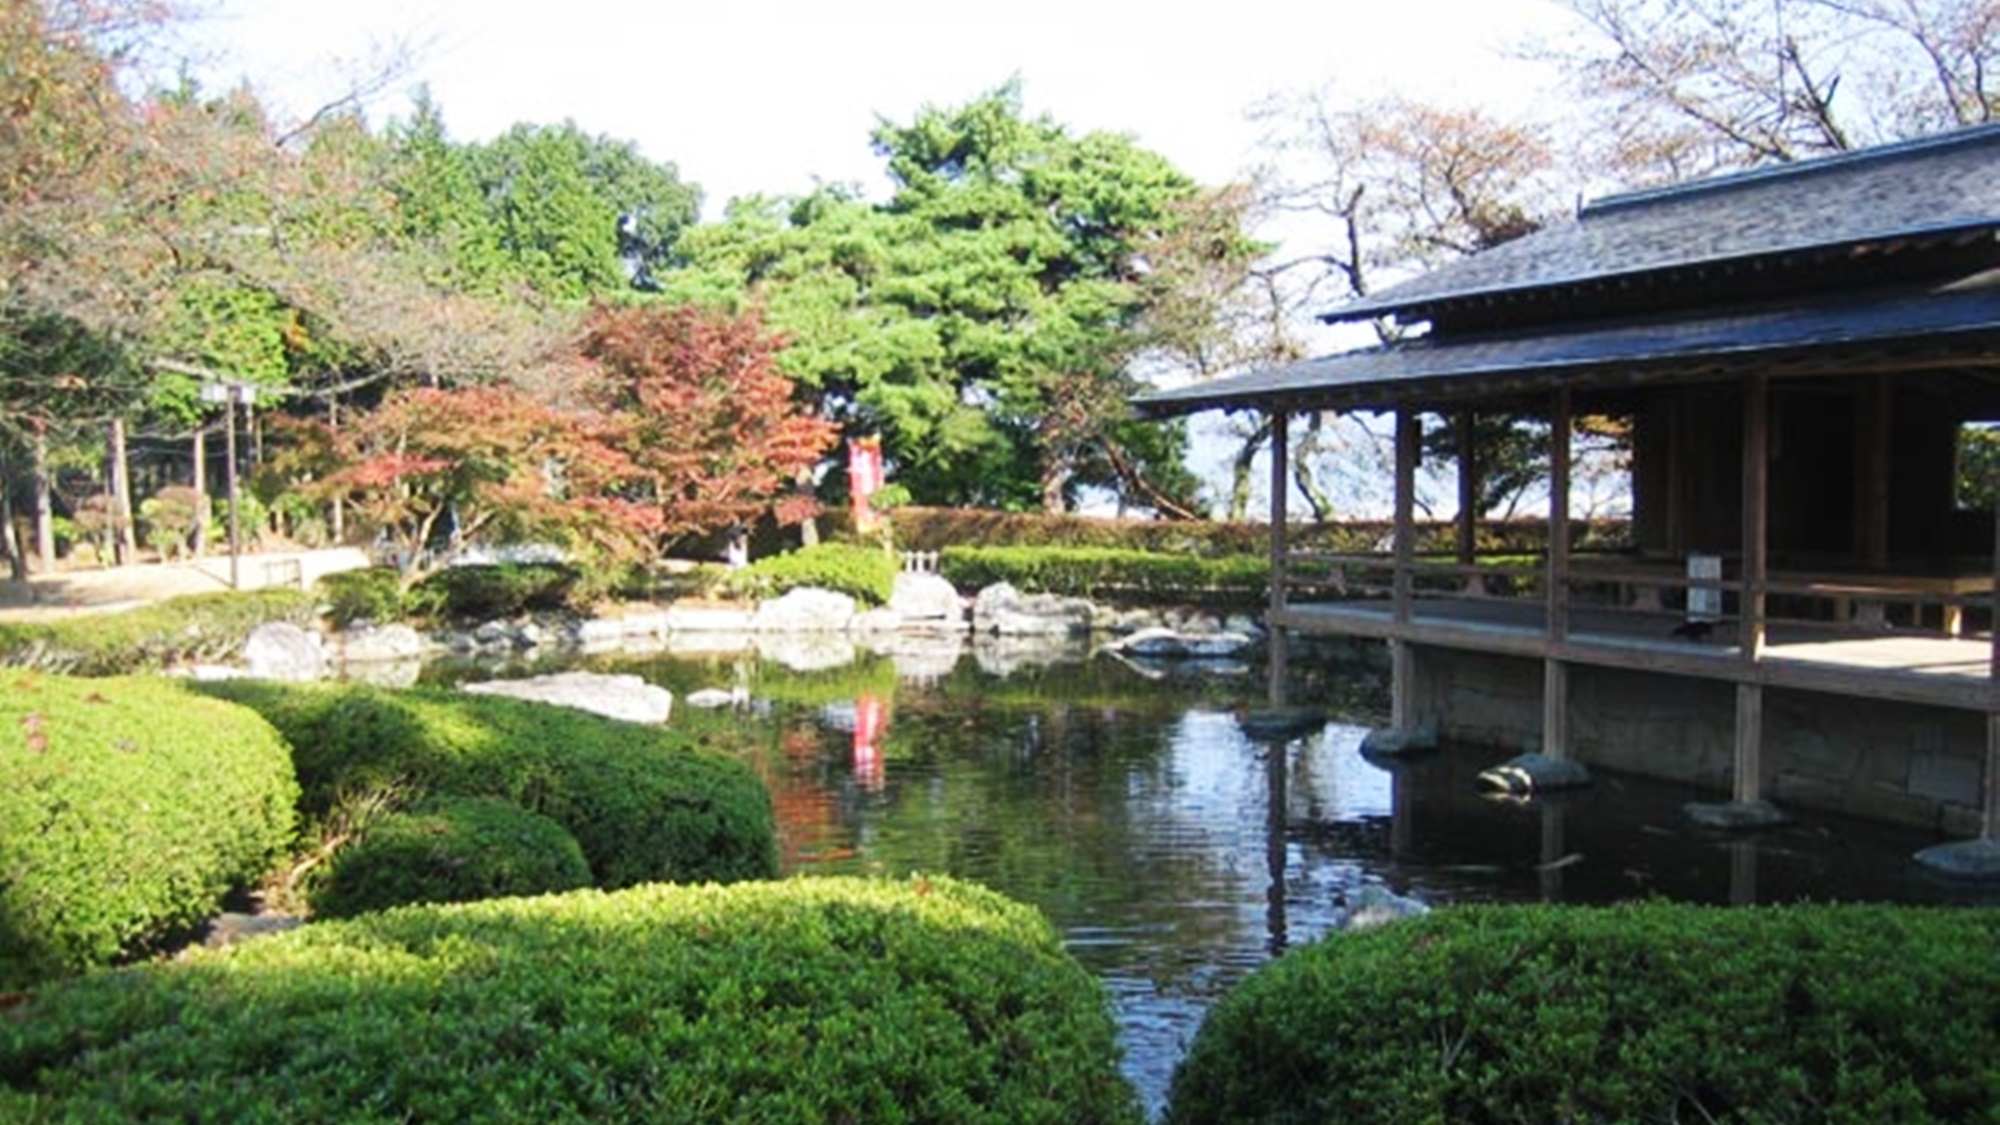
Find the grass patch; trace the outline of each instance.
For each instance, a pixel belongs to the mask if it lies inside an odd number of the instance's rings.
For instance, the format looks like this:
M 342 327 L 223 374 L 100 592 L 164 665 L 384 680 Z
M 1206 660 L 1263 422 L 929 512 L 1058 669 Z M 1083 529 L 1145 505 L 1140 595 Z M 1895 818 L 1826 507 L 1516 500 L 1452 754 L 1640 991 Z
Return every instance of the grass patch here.
M 220 661 L 237 655 L 256 626 L 277 621 L 309 627 L 316 617 L 316 599 L 297 590 L 272 589 L 248 592 L 204 594 L 176 598 L 126 611 L 101 613 L 42 623 L 0 623 L 0 664 L 81 676 L 101 676 L 160 670 L 193 662 Z

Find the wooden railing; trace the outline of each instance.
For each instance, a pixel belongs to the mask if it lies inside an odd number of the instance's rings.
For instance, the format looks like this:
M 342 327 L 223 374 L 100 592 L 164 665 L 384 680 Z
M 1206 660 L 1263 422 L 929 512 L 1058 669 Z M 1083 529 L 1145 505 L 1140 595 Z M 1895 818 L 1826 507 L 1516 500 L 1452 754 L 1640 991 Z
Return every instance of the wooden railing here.
M 1922 629 L 1957 638 L 1964 633 L 1966 609 L 1991 606 L 1995 587 L 1993 575 L 1981 573 L 1906 573 L 1774 568 L 1756 588 L 1768 599 L 1784 599 L 1766 609 L 1765 620 L 1790 625 L 1850 630 Z M 1738 616 L 1745 586 L 1739 574 L 1717 579 L 1690 578 L 1683 565 L 1586 554 L 1571 557 L 1564 577 L 1568 604 L 1596 609 L 1625 609 L 1635 614 L 1682 615 L 1690 589 L 1713 589 L 1726 597 L 1724 618 Z M 1288 553 L 1280 572 L 1286 602 L 1394 598 L 1397 557 L 1389 552 L 1343 553 L 1302 551 Z M 1409 563 L 1413 597 L 1484 597 L 1544 600 L 1549 572 L 1546 562 L 1472 562 L 1423 556 Z M 1909 607 L 1901 622 L 1892 620 L 1891 607 Z

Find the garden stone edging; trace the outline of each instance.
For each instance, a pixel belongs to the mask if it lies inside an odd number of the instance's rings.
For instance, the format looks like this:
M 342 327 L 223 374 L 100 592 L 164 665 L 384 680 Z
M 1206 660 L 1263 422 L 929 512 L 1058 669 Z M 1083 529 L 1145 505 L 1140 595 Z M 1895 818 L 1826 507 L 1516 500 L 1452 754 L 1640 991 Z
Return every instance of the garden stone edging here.
M 1177 607 L 1122 609 L 1075 597 L 1023 593 L 1006 582 L 986 587 L 969 600 L 937 574 L 905 573 L 898 576 L 895 594 L 888 605 L 861 610 L 848 594 L 805 586 L 751 607 L 705 604 L 634 607 L 617 615 L 584 619 L 536 618 L 494 620 L 425 638 L 405 624 L 360 626 L 338 637 L 334 650 L 344 664 L 411 660 L 440 648 L 466 654 L 494 654 L 554 648 L 591 650 L 706 636 L 817 639 L 809 663 L 816 667 L 836 658 L 843 645 L 826 643 L 851 638 L 875 648 L 900 644 L 895 638 L 972 636 L 1061 643 L 1108 635 L 1107 650 L 1136 657 L 1191 663 L 1232 657 L 1265 639 L 1262 624 L 1243 614 L 1226 616 Z

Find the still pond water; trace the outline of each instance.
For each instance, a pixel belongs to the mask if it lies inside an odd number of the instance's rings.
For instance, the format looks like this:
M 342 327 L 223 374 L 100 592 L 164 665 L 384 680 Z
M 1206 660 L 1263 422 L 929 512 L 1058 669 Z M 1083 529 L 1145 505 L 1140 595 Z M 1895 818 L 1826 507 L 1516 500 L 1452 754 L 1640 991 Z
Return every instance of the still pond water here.
M 1934 837 L 1821 816 L 1757 835 L 1729 836 L 1692 828 L 1679 814 L 1681 803 L 1717 795 L 1633 777 L 1605 776 L 1582 794 L 1524 803 L 1481 797 L 1474 776 L 1497 758 L 1493 751 L 1451 747 L 1406 763 L 1369 761 L 1358 750 L 1367 729 L 1387 719 L 1386 660 L 1378 645 L 1328 646 L 1292 657 L 1292 700 L 1327 708 L 1327 722 L 1291 739 L 1252 739 L 1238 721 L 1268 698 L 1261 668 L 1233 664 L 1193 669 L 1142 668 L 1078 650 L 1026 654 L 958 649 L 956 643 L 893 659 L 837 652 L 807 672 L 744 651 L 591 658 L 593 668 L 639 673 L 682 696 L 703 688 L 733 689 L 778 811 L 787 873 L 945 873 L 980 882 L 1044 910 L 1075 955 L 1105 982 L 1116 1008 L 1130 1078 L 1156 1117 L 1174 1069 L 1211 1003 L 1273 955 L 1334 930 L 1364 889 L 1374 885 L 1437 907 L 1492 900 L 1603 903 L 1650 896 L 1713 903 L 1837 900 L 2000 903 L 2000 895 L 1924 874 L 1908 858 Z

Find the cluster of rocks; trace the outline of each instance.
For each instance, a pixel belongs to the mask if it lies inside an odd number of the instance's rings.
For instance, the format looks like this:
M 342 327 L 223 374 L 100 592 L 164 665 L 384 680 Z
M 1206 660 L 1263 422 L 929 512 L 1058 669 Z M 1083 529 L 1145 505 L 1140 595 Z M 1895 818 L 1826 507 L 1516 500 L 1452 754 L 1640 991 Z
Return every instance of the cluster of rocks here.
M 1219 674 L 1248 670 L 1236 657 L 1263 639 L 1262 626 L 1247 615 L 1226 616 L 1186 609 L 1121 609 L 1074 597 L 1023 593 L 1007 583 L 990 586 L 969 599 L 936 574 L 904 573 L 885 606 L 864 609 L 847 595 L 823 589 L 800 588 L 753 606 L 676 603 L 587 619 L 529 617 L 485 622 L 474 627 L 428 636 L 402 623 L 359 624 L 327 639 L 291 625 L 263 625 L 251 636 L 239 667 L 196 668 L 195 675 L 212 678 L 240 676 L 293 681 L 317 680 L 337 669 L 347 677 L 400 687 L 414 682 L 424 661 L 446 653 L 482 660 L 530 657 L 546 652 L 672 649 L 727 654 L 750 651 L 803 672 L 845 666 L 863 649 L 890 657 L 917 678 L 947 674 L 969 646 L 984 670 L 1002 675 L 1024 666 L 1074 659 L 1094 648 L 1155 677 L 1174 671 Z
M 864 609 L 848 594 L 803 587 L 753 606 L 673 605 L 584 620 L 521 619 L 492 621 L 428 640 L 404 625 L 354 628 L 337 641 L 338 655 L 346 663 L 410 659 L 440 648 L 465 655 L 494 655 L 552 648 L 589 650 L 641 647 L 704 637 L 843 636 L 867 641 L 893 635 L 903 637 L 985 636 L 1031 638 L 1114 638 L 1106 647 L 1133 656 L 1155 659 L 1219 657 L 1236 654 L 1263 638 L 1261 626 L 1245 614 L 1225 617 L 1188 610 L 1118 609 L 1079 598 L 1023 593 L 1004 583 L 988 587 L 969 599 L 936 574 L 899 574 L 892 597 L 885 606 Z

